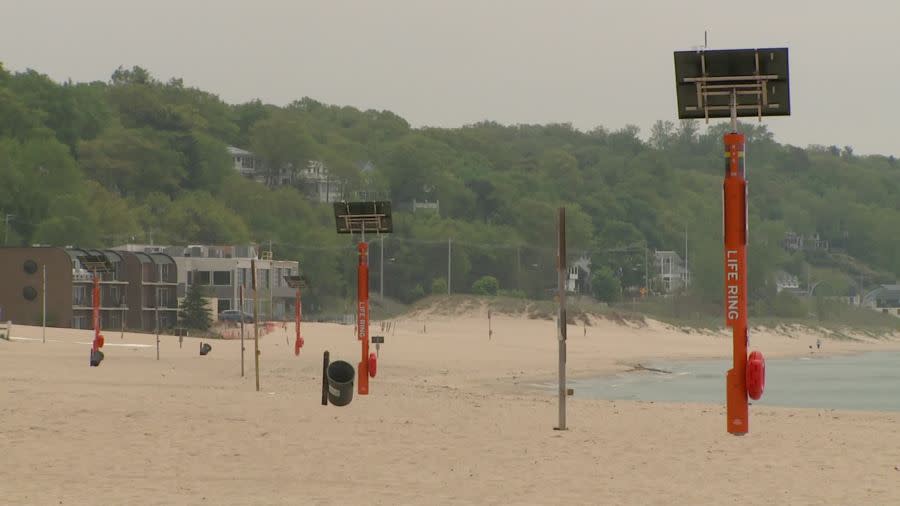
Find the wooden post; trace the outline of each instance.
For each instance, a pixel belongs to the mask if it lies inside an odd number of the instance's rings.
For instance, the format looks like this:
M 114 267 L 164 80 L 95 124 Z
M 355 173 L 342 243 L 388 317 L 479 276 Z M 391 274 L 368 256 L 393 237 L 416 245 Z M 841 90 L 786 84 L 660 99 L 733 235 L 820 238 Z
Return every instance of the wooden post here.
M 557 260 L 558 276 L 558 292 L 559 304 L 557 336 L 558 340 L 558 347 L 559 389 L 558 396 L 559 418 L 558 425 L 554 430 L 566 430 L 566 398 L 567 394 L 566 383 L 566 335 L 567 325 L 566 302 L 566 276 L 567 278 L 565 208 L 561 207 L 558 211 L 558 256 Z
M 44 265 L 42 272 L 42 343 L 46 343 L 46 265 Z
M 252 281 L 252 287 L 254 299 L 254 323 L 253 321 L 254 326 L 255 366 L 255 377 L 256 391 L 260 391 L 259 372 L 259 357 L 260 353 L 259 349 L 258 332 L 258 316 L 259 306 L 257 286 L 257 276 L 255 259 L 251 259 Z
M 329 351 L 325 351 L 323 357 L 323 372 L 322 395 L 322 405 L 328 405 L 327 390 L 328 386 L 327 381 L 327 371 L 330 361 L 330 356 Z
M 240 327 L 241 349 L 241 377 L 244 377 L 245 373 L 245 368 L 244 364 L 245 360 L 244 327 L 244 311 L 243 313 L 244 305 L 244 282 L 242 279 L 242 283 L 240 287 Z

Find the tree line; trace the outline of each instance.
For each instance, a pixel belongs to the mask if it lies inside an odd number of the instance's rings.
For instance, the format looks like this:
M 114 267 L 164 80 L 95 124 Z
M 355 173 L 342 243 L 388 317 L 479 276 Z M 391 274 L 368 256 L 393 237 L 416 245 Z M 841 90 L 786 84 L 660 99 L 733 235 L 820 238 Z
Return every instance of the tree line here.
M 108 247 L 127 242 L 167 244 L 272 242 L 276 258 L 296 259 L 312 282 L 304 296 L 312 308 L 334 307 L 354 294 L 355 259 L 349 237 L 336 235 L 330 206 L 310 199 L 301 186 L 276 184 L 282 171 L 295 171 L 316 159 L 349 189 L 387 194 L 396 206 L 395 237 L 386 241 L 385 259 L 373 245 L 373 262 L 385 262 L 385 295 L 408 303 L 450 284 L 453 292 L 483 291 L 485 275 L 497 280 L 497 292 L 539 298 L 548 296 L 554 284 L 555 208 L 567 207 L 569 249 L 591 257 L 596 296 L 611 301 L 652 283 L 642 269 L 647 251 L 681 249 L 687 232 L 693 281 L 687 291 L 698 301 L 716 303 L 722 295 L 721 223 L 722 135 L 729 126 L 715 123 L 704 130 L 696 121 L 657 121 L 644 141 L 638 128 L 577 130 L 569 124 L 511 125 L 483 122 L 458 128 L 414 128 L 393 112 L 329 105 L 305 97 L 280 108 L 257 100 L 229 105 L 211 93 L 187 86 L 178 78 L 162 83 L 141 67 L 116 69 L 107 81 L 86 83 L 56 82 L 33 70 L 13 73 L 0 68 L 0 213 L 11 216 L 3 235 L 6 243 Z M 900 168 L 893 156 L 859 156 L 848 146 L 794 146 L 778 143 L 764 125 L 740 124 L 746 136 L 750 185 L 750 303 L 760 312 L 774 311 L 776 272 L 828 279 L 828 290 L 843 296 L 859 284 L 894 281 L 900 271 Z M 250 150 L 266 160 L 264 183 L 251 182 L 235 172 L 228 145 Z M 781 245 L 787 232 L 818 236 L 830 243 L 829 251 L 788 252 Z M 440 201 L 438 212 L 404 210 L 413 201 Z M 452 265 L 447 279 L 448 237 Z M 359 170 L 367 162 L 374 171 Z

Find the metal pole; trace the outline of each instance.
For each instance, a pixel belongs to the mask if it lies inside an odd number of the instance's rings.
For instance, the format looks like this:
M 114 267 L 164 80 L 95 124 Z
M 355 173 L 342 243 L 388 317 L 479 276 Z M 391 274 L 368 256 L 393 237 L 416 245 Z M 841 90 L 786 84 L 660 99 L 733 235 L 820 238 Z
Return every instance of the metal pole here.
M 644 250 L 645 256 L 644 254 L 645 272 L 645 289 L 646 295 L 644 296 L 649 296 L 650 292 L 649 291 L 649 279 L 648 256 L 648 247 L 646 242 L 644 242 Z
M 566 397 L 567 393 L 566 382 L 566 339 L 567 335 L 566 292 L 565 284 L 567 271 L 566 255 L 565 218 L 565 208 L 561 207 L 558 211 L 558 249 L 557 258 L 558 280 L 558 291 L 559 303 L 557 332 L 558 342 L 558 360 L 559 390 L 558 394 L 559 420 L 556 430 L 566 430 Z
M 120 336 L 120 340 L 123 340 L 124 338 L 125 319 L 127 307 L 124 301 L 121 305 L 122 309 L 121 314 L 121 323 Z
M 46 343 L 46 265 L 44 265 L 42 272 L 42 343 Z
M 451 266 L 452 242 L 452 238 L 448 238 L 448 245 L 447 268 L 447 294 L 450 295 L 451 293 L 451 273 L 452 275 Z
M 244 281 L 242 278 L 242 283 L 240 287 L 240 327 L 241 349 L 241 377 L 244 377 L 245 348 L 244 339 Z
M 160 353 L 159 318 L 159 308 L 160 300 L 159 287 L 157 286 L 155 290 L 156 294 L 155 314 L 156 326 L 156 357 L 158 361 L 160 357 Z
M 255 259 L 251 259 L 252 281 L 252 287 L 254 299 L 254 340 L 255 352 L 254 356 L 255 360 L 255 373 L 256 391 L 260 391 L 259 378 L 259 357 L 260 353 L 259 349 L 258 316 L 259 305 L 258 301 L 257 280 L 257 275 Z
M 5 229 L 4 242 L 4 246 L 8 245 L 8 239 L 9 223 L 10 219 L 15 215 L 9 214 L 8 213 L 4 215 L 5 217 Z
M 273 289 L 274 275 L 274 261 L 270 261 L 267 279 L 268 281 L 269 303 L 270 303 L 269 310 L 269 319 L 274 321 L 275 317 L 274 312 Z
M 685 225 L 685 244 L 684 267 L 684 288 L 687 288 L 689 279 L 688 258 L 688 236 L 687 225 Z
M 380 288 L 380 300 L 384 300 L 384 269 L 383 271 L 384 263 L 384 236 L 382 233 L 380 244 L 380 272 L 379 276 Z

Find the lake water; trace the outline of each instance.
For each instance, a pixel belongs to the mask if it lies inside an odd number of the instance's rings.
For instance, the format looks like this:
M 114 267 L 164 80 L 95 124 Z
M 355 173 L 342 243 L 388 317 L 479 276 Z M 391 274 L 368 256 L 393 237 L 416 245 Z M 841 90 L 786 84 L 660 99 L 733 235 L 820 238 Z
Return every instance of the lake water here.
M 802 358 L 766 360 L 766 386 L 762 399 L 752 402 L 757 405 L 889 411 L 900 411 L 900 353 L 879 352 L 848 356 L 823 357 L 814 355 Z M 586 380 L 571 380 L 568 385 L 575 389 L 575 397 L 600 399 L 716 403 L 725 404 L 725 374 L 731 363 L 730 359 L 710 361 L 658 362 L 644 365 L 673 372 L 669 374 L 646 372 L 634 372 Z

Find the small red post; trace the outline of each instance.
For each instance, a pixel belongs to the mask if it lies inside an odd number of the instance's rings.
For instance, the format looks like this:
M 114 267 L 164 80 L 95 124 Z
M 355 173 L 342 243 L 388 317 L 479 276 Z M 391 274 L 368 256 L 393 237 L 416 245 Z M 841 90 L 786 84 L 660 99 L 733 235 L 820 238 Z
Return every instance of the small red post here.
M 93 278 L 92 301 L 92 306 L 93 312 L 92 316 L 94 332 L 94 337 L 92 345 L 92 352 L 96 352 L 103 347 L 103 339 L 100 333 L 101 332 L 100 323 L 100 274 L 95 271 Z
M 303 340 L 301 336 L 300 324 L 302 316 L 301 297 L 301 289 L 299 284 L 296 291 L 295 310 L 295 330 L 296 334 L 295 345 L 295 355 L 299 355 L 301 349 L 303 345 Z
M 748 340 L 747 305 L 747 260 L 746 255 L 747 233 L 747 182 L 745 178 L 744 153 L 745 138 L 742 134 L 735 132 L 724 134 L 726 165 L 725 177 L 723 185 L 723 203 L 725 274 L 725 305 L 726 325 L 733 329 L 733 367 L 727 373 L 726 395 L 727 407 L 727 429 L 729 433 L 739 435 L 749 433 L 748 399 L 746 377 Z
M 369 307 L 368 303 L 369 295 L 368 279 L 369 275 L 368 268 L 368 244 L 361 241 L 358 245 L 359 258 L 358 262 L 358 293 L 357 316 L 357 334 L 358 338 L 361 342 L 361 360 L 357 368 L 358 374 L 358 395 L 368 395 L 369 389 L 368 357 L 369 331 Z

